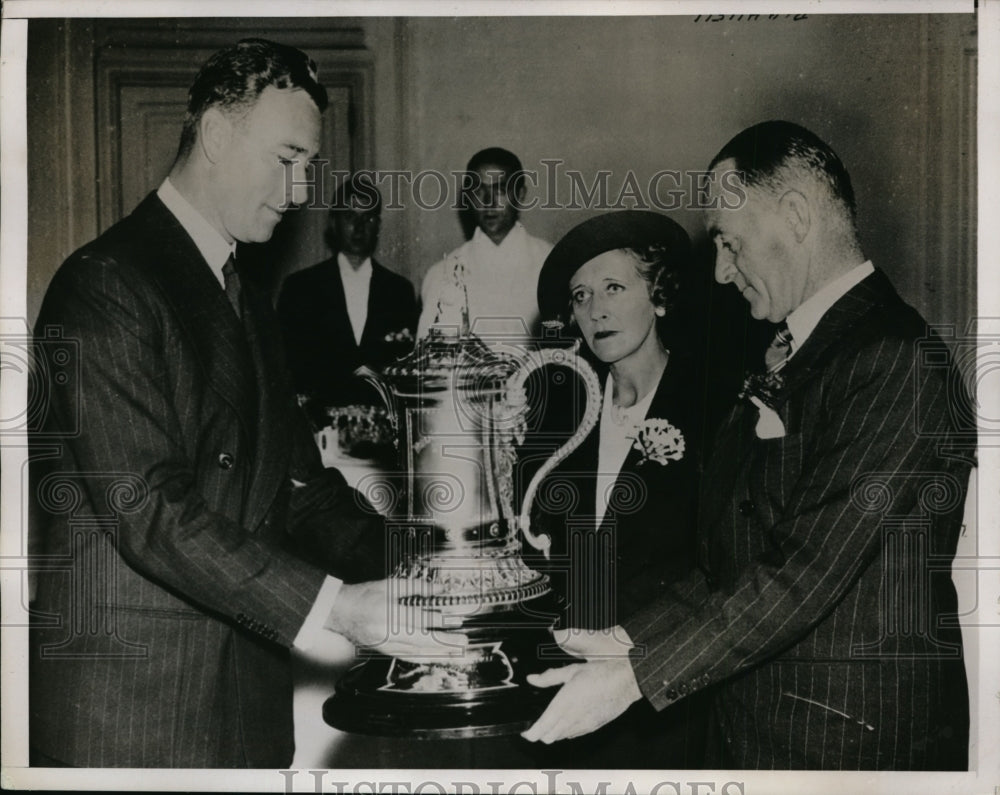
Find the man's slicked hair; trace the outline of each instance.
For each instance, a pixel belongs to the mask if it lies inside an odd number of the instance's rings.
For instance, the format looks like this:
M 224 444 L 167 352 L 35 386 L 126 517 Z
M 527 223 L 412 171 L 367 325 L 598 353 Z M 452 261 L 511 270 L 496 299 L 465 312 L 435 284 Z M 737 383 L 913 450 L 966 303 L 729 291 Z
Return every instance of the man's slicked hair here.
M 326 109 L 328 102 L 326 89 L 318 83 L 316 63 L 299 49 L 263 39 L 244 39 L 215 53 L 202 67 L 188 93 L 188 103 L 179 146 L 178 158 L 183 158 L 192 150 L 201 118 L 207 109 L 217 107 L 228 113 L 240 114 L 248 112 L 269 85 L 279 89 L 299 88 L 306 91 L 321 112 Z
M 714 158 L 708 168 L 713 169 L 721 162 L 732 159 L 736 170 L 742 173 L 743 184 L 773 193 L 779 193 L 790 185 L 796 176 L 803 177 L 803 172 L 826 187 L 831 197 L 847 209 L 852 225 L 856 219 L 856 202 L 849 174 L 837 154 L 820 138 L 808 130 L 791 122 L 776 120 L 760 123 L 744 130 L 731 139 Z

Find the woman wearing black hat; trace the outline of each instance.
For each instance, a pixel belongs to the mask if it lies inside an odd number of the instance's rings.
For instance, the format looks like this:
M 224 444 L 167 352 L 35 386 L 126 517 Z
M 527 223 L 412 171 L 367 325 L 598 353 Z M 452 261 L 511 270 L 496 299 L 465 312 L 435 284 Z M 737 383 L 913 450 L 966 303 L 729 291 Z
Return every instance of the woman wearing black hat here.
M 539 277 L 538 298 L 543 320 L 558 321 L 580 334 L 598 364 L 608 367 L 600 422 L 587 438 L 546 480 L 539 492 L 534 527 L 552 538 L 551 562 L 529 559 L 530 564 L 547 570 L 567 603 L 561 626 L 591 629 L 611 628 L 695 567 L 695 532 L 701 416 L 692 361 L 664 343 L 663 331 L 684 291 L 691 265 L 690 243 L 684 229 L 666 217 L 652 212 L 628 211 L 597 216 L 575 227 L 553 248 Z M 552 746 L 559 762 L 573 768 L 687 768 L 700 766 L 705 728 L 705 699 L 689 698 L 659 714 L 643 699 L 619 719 L 591 735 Z

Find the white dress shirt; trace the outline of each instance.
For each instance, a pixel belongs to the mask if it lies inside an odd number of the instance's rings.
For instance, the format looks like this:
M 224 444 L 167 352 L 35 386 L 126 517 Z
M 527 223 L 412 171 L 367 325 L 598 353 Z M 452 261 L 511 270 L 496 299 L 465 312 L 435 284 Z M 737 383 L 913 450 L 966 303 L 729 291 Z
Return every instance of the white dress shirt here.
M 645 396 L 641 397 L 633 406 L 626 408 L 613 406 L 613 378 L 609 376 L 606 381 L 599 427 L 599 449 L 595 503 L 595 526 L 599 529 L 606 513 L 608 496 L 620 473 L 621 468 L 636 437 L 637 431 L 645 419 L 658 385 L 659 379 Z
M 190 236 L 224 289 L 223 268 L 230 255 L 234 253 L 235 244 L 229 242 L 181 195 L 167 177 L 157 191 L 157 195 Z M 296 648 L 306 650 L 313 645 L 321 632 L 342 584 L 342 580 L 328 575 L 325 580 L 308 615 L 293 642 Z
M 421 287 L 422 309 L 417 332 L 418 338 L 425 336 L 432 324 L 460 327 L 465 300 L 460 281 L 468 295 L 469 319 L 473 331 L 481 335 L 495 336 L 522 341 L 530 335 L 538 319 L 537 292 L 538 276 L 545 259 L 552 247 L 548 242 L 531 236 L 520 222 L 516 223 L 498 246 L 478 226 L 471 239 L 431 267 L 425 276 Z
M 824 314 L 842 297 L 865 278 L 874 272 L 873 263 L 869 260 L 847 272 L 823 287 L 787 316 L 786 322 L 792 337 L 789 359 L 795 354 L 815 328 Z
M 225 281 L 222 270 L 230 255 L 235 256 L 235 243 L 229 243 L 177 190 L 167 177 L 157 190 L 157 195 L 167 208 L 175 217 L 191 238 L 221 285 L 225 290 Z
M 348 314 L 356 344 L 360 345 L 367 317 L 372 271 L 372 262 L 370 257 L 365 259 L 361 266 L 355 269 L 348 259 L 346 255 L 341 252 L 337 256 L 337 262 L 344 291 Z

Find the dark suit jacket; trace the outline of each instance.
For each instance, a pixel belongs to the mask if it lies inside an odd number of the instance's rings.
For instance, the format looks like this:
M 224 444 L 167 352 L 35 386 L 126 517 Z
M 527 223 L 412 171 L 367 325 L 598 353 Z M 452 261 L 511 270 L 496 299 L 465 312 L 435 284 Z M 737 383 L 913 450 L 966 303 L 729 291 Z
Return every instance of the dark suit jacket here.
M 757 410 L 747 402 L 736 407 L 721 432 L 702 481 L 700 556 L 709 576 L 691 575 L 664 596 L 623 623 L 637 645 L 632 662 L 643 694 L 659 709 L 717 682 L 710 766 L 742 768 L 965 769 L 967 763 L 968 697 L 950 568 L 959 532 L 969 468 L 956 446 L 963 397 L 948 369 L 949 359 L 941 341 L 928 339 L 925 321 L 899 298 L 882 272 L 875 272 L 832 306 L 786 367 L 777 410 L 786 429 L 784 438 L 758 439 L 755 433 Z
M 531 566 L 549 573 L 555 589 L 566 602 L 562 626 L 600 628 L 618 625 L 696 567 L 696 519 L 703 414 L 694 387 L 692 362 L 673 354 L 656 389 L 645 419 L 663 418 L 681 431 L 686 442 L 683 458 L 662 464 L 644 458 L 643 452 L 631 447 L 612 489 L 608 507 L 600 527 L 594 528 L 600 429 L 597 425 L 581 445 L 548 476 L 539 490 L 534 527 L 553 536 L 550 562 L 531 554 L 524 555 Z M 685 768 L 702 766 L 708 702 L 700 697 L 658 714 L 646 704 L 635 705 L 627 714 L 590 736 L 558 744 L 540 761 L 573 768 Z
M 335 254 L 330 259 L 290 275 L 285 281 L 277 304 L 295 386 L 298 392 L 316 397 L 325 405 L 342 405 L 377 400 L 366 387 L 351 376 L 361 364 L 378 370 L 405 352 L 405 346 L 387 341 L 386 336 L 407 329 L 412 336 L 416 325 L 417 311 L 413 288 L 409 281 L 373 261 L 366 321 L 360 344 L 356 343 L 348 314 L 344 290 Z
M 600 433 L 598 424 L 577 448 L 542 483 L 537 498 L 535 527 L 553 536 L 550 563 L 530 553 L 525 558 L 533 565 L 548 572 L 567 603 L 563 626 L 598 628 L 614 626 L 656 597 L 673 582 L 687 575 L 696 563 L 695 531 L 701 438 L 700 417 L 688 377 L 692 370 L 676 357 L 666 366 L 647 413 L 647 419 L 666 419 L 684 435 L 686 449 L 682 458 L 663 465 L 651 460 L 642 462 L 643 454 L 633 447 L 629 450 L 612 489 L 601 528 L 594 527 Z
M 325 471 L 288 385 L 278 329 L 267 296 L 244 278 L 244 322 L 242 326 L 219 284 L 188 235 L 154 193 L 120 223 L 67 259 L 51 283 L 37 322 L 40 340 L 51 329 L 77 343 L 79 381 L 54 378 L 43 386 L 48 416 L 33 440 L 38 467 L 31 473 L 38 512 L 32 524 L 42 546 L 31 664 L 31 743 L 45 755 L 78 766 L 276 767 L 289 765 L 293 754 L 292 691 L 288 651 L 316 597 L 327 568 L 345 579 L 369 578 L 382 572 L 382 527 L 335 470 Z M 288 551 L 292 539 L 310 554 L 310 564 Z

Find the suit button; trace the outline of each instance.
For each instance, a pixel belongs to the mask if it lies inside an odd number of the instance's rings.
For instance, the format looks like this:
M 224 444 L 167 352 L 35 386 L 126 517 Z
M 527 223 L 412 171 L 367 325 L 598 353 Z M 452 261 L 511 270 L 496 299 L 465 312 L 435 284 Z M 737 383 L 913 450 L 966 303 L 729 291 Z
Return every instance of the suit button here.
M 234 464 L 234 458 L 231 454 L 225 453 L 221 453 L 218 457 L 218 467 L 224 470 L 229 470 L 233 468 Z
M 666 691 L 667 698 L 672 701 L 678 699 L 678 693 L 676 689 L 671 688 Z
M 756 507 L 755 503 L 751 500 L 747 499 L 740 502 L 738 506 L 738 510 L 741 515 L 748 518 L 754 511 Z
M 678 692 L 682 697 L 686 695 L 691 691 L 687 683 L 681 683 L 678 688 Z

